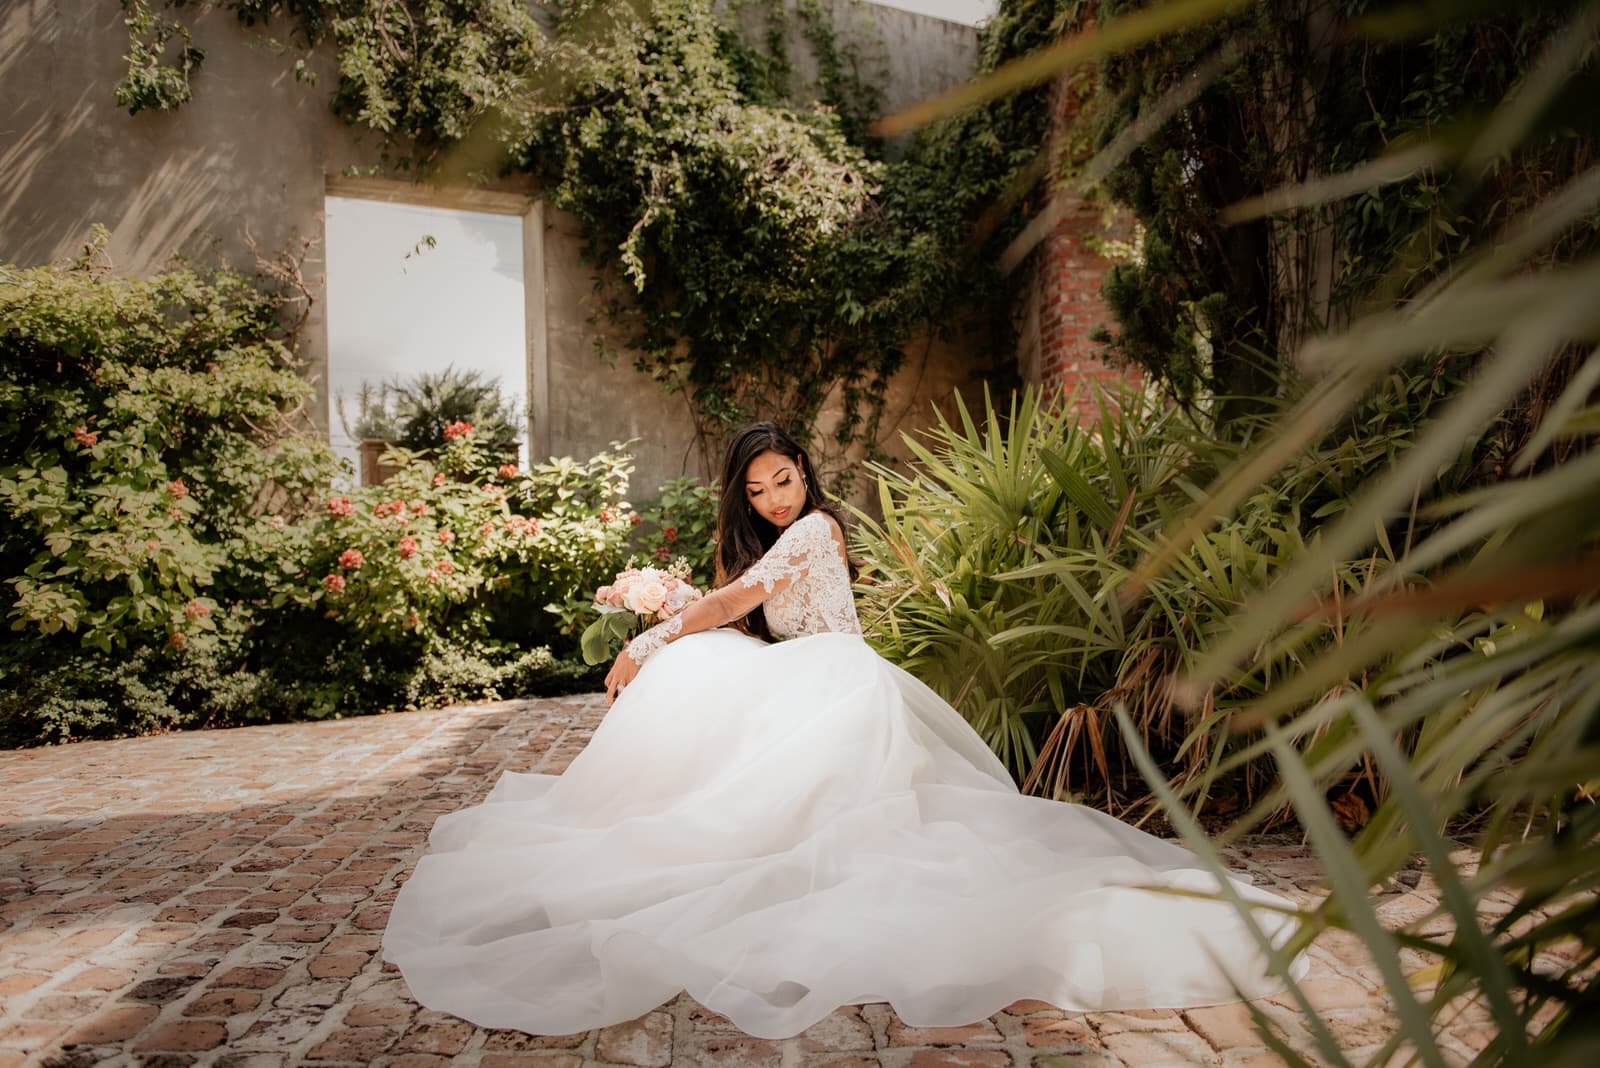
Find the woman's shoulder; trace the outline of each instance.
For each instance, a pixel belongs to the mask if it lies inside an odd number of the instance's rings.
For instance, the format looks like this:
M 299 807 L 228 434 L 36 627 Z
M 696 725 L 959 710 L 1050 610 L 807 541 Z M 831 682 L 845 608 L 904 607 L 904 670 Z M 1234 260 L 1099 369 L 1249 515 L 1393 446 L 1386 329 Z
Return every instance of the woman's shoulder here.
M 824 537 L 837 544 L 843 544 L 844 536 L 839 522 L 829 513 L 821 509 L 815 509 L 798 519 L 780 535 L 779 543 L 817 542 Z

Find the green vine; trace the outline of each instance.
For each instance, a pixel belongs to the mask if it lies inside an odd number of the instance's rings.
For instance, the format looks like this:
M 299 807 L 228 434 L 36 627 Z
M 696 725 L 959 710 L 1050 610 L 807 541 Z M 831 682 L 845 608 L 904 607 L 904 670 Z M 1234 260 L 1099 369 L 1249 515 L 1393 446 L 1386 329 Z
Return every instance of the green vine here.
M 575 0 L 560 4 L 554 32 L 547 35 L 516 0 L 218 0 L 248 26 L 287 17 L 298 49 L 333 43 L 340 67 L 332 105 L 349 122 L 380 131 L 402 167 L 472 169 L 524 170 L 541 176 L 554 203 L 582 221 L 588 255 L 605 280 L 600 316 L 622 327 L 639 369 L 688 402 L 708 454 L 729 425 L 760 416 L 812 428 L 826 404 L 840 414 L 830 438 L 840 449 L 875 441 L 889 378 L 904 363 L 907 340 L 924 330 L 948 330 L 966 312 L 983 313 L 1003 338 L 1009 327 L 1003 281 L 991 265 L 1014 224 L 990 217 L 973 240 L 973 220 L 996 202 L 1037 155 L 1048 121 L 1036 93 L 1002 101 L 924 131 L 891 162 L 868 130 L 883 101 L 870 76 L 876 43 L 839 32 L 819 0 L 660 0 L 644 5 Z M 998 18 L 983 39 L 984 65 L 994 67 L 1040 36 L 1031 18 Z M 794 46 L 807 49 L 814 78 L 800 78 Z
M 1495 164 L 1476 184 L 1446 177 L 1479 125 L 1488 102 L 1503 99 L 1568 16 L 1569 3 L 1478 5 L 1449 18 L 1444 7 L 1423 17 L 1423 33 L 1392 33 L 1384 26 L 1398 6 L 1366 0 L 1300 1 L 1260 6 L 1107 60 L 1099 69 L 1109 138 L 1159 103 L 1180 78 L 1228 45 L 1237 49 L 1238 60 L 1177 117 L 1164 123 L 1106 181 L 1113 199 L 1132 208 L 1145 232 L 1142 261 L 1113 268 L 1105 292 L 1120 329 L 1108 339 L 1113 352 L 1142 367 L 1185 400 L 1209 407 L 1221 427 L 1250 415 L 1294 373 L 1285 363 L 1302 339 L 1334 327 L 1366 306 L 1405 303 L 1466 251 L 1492 240 L 1498 228 L 1593 162 L 1597 128 L 1591 103 L 1598 86 L 1594 58 L 1557 103 L 1539 136 Z M 1426 143 L 1440 150 L 1439 165 L 1343 201 L 1228 225 L 1221 214 L 1231 204 L 1322 175 L 1348 171 L 1388 152 Z M 1144 4 L 1136 0 L 1099 0 L 1094 16 L 1102 22 Z M 1592 228 L 1567 238 L 1568 246 L 1596 239 Z M 1077 7 L 1054 0 L 1038 0 L 1047 7 Z
M 145 0 L 121 0 L 129 35 L 128 73 L 115 89 L 116 103 L 134 115 L 143 110 L 170 111 L 192 98 L 191 78 L 204 59 L 204 51 L 193 45 L 188 28 L 175 20 L 155 14 Z M 170 62 L 165 59 L 169 44 L 176 38 L 178 42 L 176 56 Z

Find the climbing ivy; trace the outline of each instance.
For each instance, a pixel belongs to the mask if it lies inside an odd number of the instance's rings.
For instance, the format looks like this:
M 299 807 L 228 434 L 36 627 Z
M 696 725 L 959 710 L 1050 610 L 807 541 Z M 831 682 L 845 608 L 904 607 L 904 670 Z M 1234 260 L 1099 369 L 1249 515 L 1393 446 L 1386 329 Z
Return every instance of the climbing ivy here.
M 883 103 L 873 81 L 873 43 L 837 31 L 819 0 L 660 0 L 647 4 L 568 0 L 545 29 L 516 0 L 218 0 L 248 25 L 287 18 L 300 48 L 333 41 L 341 74 L 332 104 L 348 121 L 380 131 L 402 165 L 462 167 L 447 151 L 540 175 L 554 203 L 582 221 L 589 256 L 605 280 L 602 316 L 620 327 L 639 368 L 688 401 L 705 446 L 720 439 L 728 425 L 760 416 L 810 428 L 831 396 L 842 414 L 833 436 L 840 446 L 874 441 L 888 378 L 903 364 L 906 341 L 924 329 L 947 329 L 963 311 L 1004 308 L 1002 280 L 988 264 L 1008 225 L 986 221 L 980 241 L 972 241 L 972 222 L 1036 153 L 1047 121 L 1037 99 L 1020 97 L 947 122 L 907 144 L 886 147 L 868 132 Z M 997 65 L 1020 36 L 1014 19 L 985 39 L 985 65 Z M 184 93 L 153 94 L 144 107 L 175 107 L 185 100 L 193 65 L 183 75 Z M 151 38 L 129 58 L 147 64 L 167 40 Z M 789 53 L 803 41 L 810 64 Z
M 1437 13 L 1371 0 L 1297 1 L 1252 6 L 1235 16 L 1113 57 L 1099 67 L 1106 140 L 1157 104 L 1184 75 L 1227 46 L 1240 57 L 1178 117 L 1164 123 L 1106 181 L 1111 196 L 1132 209 L 1144 230 L 1143 259 L 1114 269 L 1104 290 L 1119 329 L 1108 338 L 1113 354 L 1140 365 L 1188 401 L 1215 400 L 1214 414 L 1224 427 L 1257 408 L 1293 370 L 1284 364 L 1302 338 L 1335 326 L 1370 304 L 1401 304 L 1438 277 L 1441 270 L 1593 161 L 1595 142 L 1595 60 L 1551 110 L 1540 136 L 1493 164 L 1481 180 L 1446 179 L 1444 167 L 1422 167 L 1408 179 L 1326 206 L 1291 210 L 1228 226 L 1222 215 L 1227 206 L 1315 176 L 1345 172 L 1387 152 L 1432 142 L 1446 164 L 1458 156 L 1490 107 L 1519 81 L 1573 6 L 1563 0 L 1478 5 L 1458 20 L 1440 22 Z M 1145 4 L 1140 0 L 1099 0 L 1090 13 L 1103 22 Z M 1052 8 L 1078 7 L 1063 0 L 1034 0 Z M 1591 228 L 1571 240 L 1594 241 Z
M 544 46 L 543 36 L 528 6 L 518 0 L 207 0 L 210 6 L 233 12 L 245 27 L 286 27 L 289 40 L 272 42 L 288 52 L 300 52 L 293 69 L 298 78 L 314 80 L 306 58 L 316 47 L 331 42 L 337 53 L 339 75 L 332 102 L 335 110 L 353 125 L 364 125 L 383 134 L 389 147 L 402 149 L 394 159 L 401 168 L 427 163 L 446 145 L 461 139 L 487 111 L 522 92 L 521 76 Z M 189 31 L 176 20 L 151 13 L 151 0 L 122 0 L 130 33 L 129 73 L 117 89 L 117 102 L 130 109 L 172 110 L 187 102 L 205 54 L 190 45 Z M 164 0 L 175 10 L 199 6 L 199 0 Z M 183 42 L 175 58 L 168 58 L 174 40 Z

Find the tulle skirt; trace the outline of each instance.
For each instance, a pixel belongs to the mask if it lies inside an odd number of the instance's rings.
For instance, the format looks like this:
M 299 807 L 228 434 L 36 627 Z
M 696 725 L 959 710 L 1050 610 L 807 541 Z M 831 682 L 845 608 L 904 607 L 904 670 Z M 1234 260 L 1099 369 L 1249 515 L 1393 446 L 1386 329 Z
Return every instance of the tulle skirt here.
M 1086 807 L 1023 796 L 983 742 L 948 703 L 851 634 L 822 634 L 769 645 L 725 629 L 685 637 L 657 652 L 614 704 L 586 748 L 560 776 L 506 773 L 482 804 L 442 817 L 394 905 L 382 946 L 421 1003 L 485 1026 L 546 1034 L 573 1033 L 630 1020 L 685 991 L 753 1036 L 794 1036 L 841 1005 L 885 1000 L 911 1026 L 959 1025 L 987 1017 L 1019 998 L 1039 999 L 1069 1010 L 1189 1007 L 1274 991 L 1257 941 L 1228 904 L 1148 889 L 1215 892 L 1219 884 L 1191 853 Z M 1262 908 L 1257 919 L 1274 942 L 1289 934 L 1281 914 Z M 1288 907 L 1288 902 L 1235 879 L 1246 901 Z

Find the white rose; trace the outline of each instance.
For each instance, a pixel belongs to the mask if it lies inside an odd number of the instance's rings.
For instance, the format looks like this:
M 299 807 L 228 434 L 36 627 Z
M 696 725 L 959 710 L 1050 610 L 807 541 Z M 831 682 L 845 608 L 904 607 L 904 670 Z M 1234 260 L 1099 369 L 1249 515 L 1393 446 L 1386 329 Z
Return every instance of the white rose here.
M 666 601 L 668 594 L 666 586 L 660 579 L 651 577 L 640 582 L 635 592 L 639 607 L 634 610 L 652 614 L 660 611 Z

